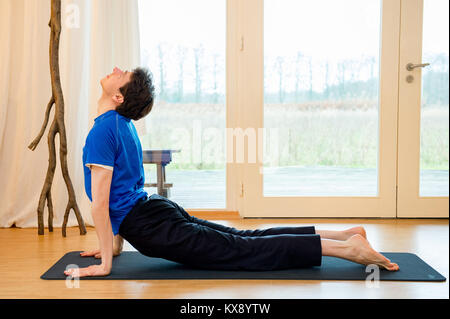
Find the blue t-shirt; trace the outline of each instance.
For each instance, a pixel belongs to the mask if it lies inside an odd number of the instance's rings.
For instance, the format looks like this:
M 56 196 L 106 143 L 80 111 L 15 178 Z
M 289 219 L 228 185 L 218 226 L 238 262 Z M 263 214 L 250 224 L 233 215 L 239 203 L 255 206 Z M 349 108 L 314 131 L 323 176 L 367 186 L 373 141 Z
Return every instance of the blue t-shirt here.
M 118 234 L 120 224 L 139 199 L 149 195 L 143 188 L 145 179 L 142 156 L 142 149 L 135 126 L 130 119 L 121 115 L 114 110 L 110 110 L 95 118 L 93 127 L 90 130 L 83 148 L 83 163 L 85 183 L 85 191 L 92 203 L 91 186 L 91 174 L 90 165 L 98 165 L 113 171 L 110 190 L 109 205 L 109 212 L 113 233 L 114 235 Z

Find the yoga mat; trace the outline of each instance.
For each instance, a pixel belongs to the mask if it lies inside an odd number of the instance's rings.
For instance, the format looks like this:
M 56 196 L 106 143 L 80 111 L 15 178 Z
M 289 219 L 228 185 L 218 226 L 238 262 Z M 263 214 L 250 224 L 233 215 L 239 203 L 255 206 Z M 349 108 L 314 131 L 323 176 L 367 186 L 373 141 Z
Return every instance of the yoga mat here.
M 306 280 L 365 280 L 370 275 L 375 275 L 373 270 L 366 272 L 366 266 L 349 261 L 333 257 L 323 256 L 321 267 L 285 269 L 287 270 L 256 271 L 240 270 L 209 270 L 194 268 L 161 258 L 147 257 L 136 251 L 126 251 L 113 258 L 112 272 L 108 276 L 88 277 L 81 277 L 80 280 L 115 280 L 120 279 L 124 280 L 185 279 L 271 279 Z M 379 280 L 386 281 L 446 281 L 444 277 L 416 255 L 411 253 L 395 253 L 383 252 L 382 254 L 399 265 L 400 270 L 395 272 L 379 269 Z M 79 256 L 80 251 L 74 251 L 66 254 L 39 278 L 51 280 L 64 280 L 68 277 L 64 273 L 68 265 L 75 265 L 81 268 L 94 264 L 100 264 L 102 260 L 91 257 L 83 257 Z M 75 268 L 73 266 L 67 268 Z

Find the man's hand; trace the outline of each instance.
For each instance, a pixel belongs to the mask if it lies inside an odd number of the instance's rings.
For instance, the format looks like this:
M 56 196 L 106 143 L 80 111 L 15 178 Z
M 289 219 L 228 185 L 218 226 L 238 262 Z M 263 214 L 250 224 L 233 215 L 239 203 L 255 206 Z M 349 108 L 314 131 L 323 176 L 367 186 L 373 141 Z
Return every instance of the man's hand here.
M 101 258 L 101 254 L 100 249 L 95 249 L 97 250 L 87 251 L 82 252 L 79 254 L 83 257 L 90 257 L 94 256 L 96 258 Z
M 100 249 L 95 249 L 97 250 L 87 251 L 82 252 L 79 254 L 83 257 L 90 257 L 94 256 L 95 258 L 100 259 L 101 257 L 101 253 Z M 121 251 L 116 250 L 118 249 L 113 249 L 113 257 L 120 255 Z
M 83 268 L 74 268 L 64 271 L 64 274 L 68 276 L 72 276 L 73 278 L 91 276 L 106 276 L 110 274 L 112 268 L 108 268 L 101 264 L 102 265 L 93 265 Z
M 113 239 L 113 257 L 120 255 L 122 251 L 123 247 L 123 239 L 118 233 Z M 91 257 L 93 256 L 98 259 L 101 258 L 101 253 L 100 249 L 95 249 L 97 250 L 87 251 L 82 252 L 79 254 L 83 257 Z

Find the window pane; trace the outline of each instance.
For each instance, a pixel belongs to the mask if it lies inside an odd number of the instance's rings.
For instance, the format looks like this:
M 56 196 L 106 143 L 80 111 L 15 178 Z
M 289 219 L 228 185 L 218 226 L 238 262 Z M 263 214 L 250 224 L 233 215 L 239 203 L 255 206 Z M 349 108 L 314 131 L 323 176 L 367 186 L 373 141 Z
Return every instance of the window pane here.
M 422 63 L 430 63 L 430 65 L 422 69 L 421 116 L 420 167 L 420 196 L 449 196 L 449 69 L 449 0 L 427 0 L 424 2 Z
M 174 153 L 172 162 L 166 166 L 166 183 L 174 183 L 169 198 L 187 208 L 225 208 L 226 193 L 225 172 L 226 165 L 225 148 L 225 55 L 226 33 L 226 0 L 217 1 L 205 0 L 163 0 L 139 0 L 141 50 L 142 64 L 149 67 L 153 74 L 157 93 L 153 111 L 146 117 L 148 134 L 142 138 L 143 149 L 181 149 L 181 153 Z M 145 164 L 146 183 L 156 183 L 156 167 L 152 164 Z M 157 193 L 156 188 L 148 188 L 149 193 Z
M 264 196 L 377 196 L 377 181 L 379 94 L 379 68 L 381 0 L 348 0 L 344 1 L 328 0 L 264 0 L 264 124 L 266 131 L 264 150 Z

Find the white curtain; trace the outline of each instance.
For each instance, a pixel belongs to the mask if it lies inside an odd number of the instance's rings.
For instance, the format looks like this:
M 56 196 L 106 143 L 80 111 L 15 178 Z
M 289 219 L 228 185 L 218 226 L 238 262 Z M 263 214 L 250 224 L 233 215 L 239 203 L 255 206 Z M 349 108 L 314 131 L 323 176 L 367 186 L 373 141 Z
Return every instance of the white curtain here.
M 47 133 L 54 115 L 54 106 L 51 112 L 46 130 L 35 150 L 31 151 L 28 146 L 38 134 L 42 125 L 47 104 L 51 96 L 51 88 L 49 68 L 49 38 L 50 0 L 0 0 L 0 9 L 2 16 L 0 23 L 0 227 L 37 227 L 37 208 L 48 165 L 48 155 Z M 93 225 L 90 210 L 90 202 L 85 193 L 82 159 L 82 149 L 87 135 L 94 122 L 98 99 L 101 93 L 100 79 L 111 72 L 114 66 L 130 70 L 140 65 L 138 6 L 137 0 L 63 0 L 61 11 L 62 26 L 59 55 L 61 80 L 65 107 L 65 120 L 67 140 L 67 158 L 70 176 L 75 192 L 78 206 L 87 226 Z M 54 215 L 54 227 L 61 227 L 68 196 L 59 161 L 59 135 L 55 138 L 57 162 L 52 188 Z M 134 122 L 140 136 L 145 135 L 145 119 Z M 78 226 L 73 210 L 71 211 L 68 226 Z M 45 205 L 44 221 L 47 228 L 48 209 Z

